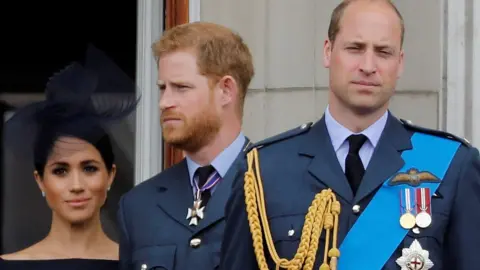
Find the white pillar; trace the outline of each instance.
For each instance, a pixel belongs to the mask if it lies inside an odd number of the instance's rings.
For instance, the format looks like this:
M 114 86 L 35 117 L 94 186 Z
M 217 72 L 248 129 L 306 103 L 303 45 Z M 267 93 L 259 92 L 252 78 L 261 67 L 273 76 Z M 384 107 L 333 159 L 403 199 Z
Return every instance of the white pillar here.
M 447 25 L 446 37 L 447 53 L 446 62 L 447 67 L 446 82 L 446 87 L 443 88 L 446 90 L 446 120 L 443 126 L 445 130 L 461 137 L 465 137 L 465 95 L 466 91 L 465 76 L 465 59 L 466 51 L 465 29 L 466 22 L 465 11 L 465 0 L 444 0 L 447 7 L 447 17 L 446 15 Z
M 200 1 L 202 0 L 189 0 L 189 22 L 193 22 L 200 21 L 201 19 L 201 5 Z
M 472 77 L 472 139 L 471 143 L 476 147 L 480 147 L 480 1 L 476 0 L 473 0 L 473 46 Z
M 162 167 L 163 148 L 159 118 L 158 101 L 158 96 L 159 92 L 156 84 L 157 78 L 157 66 L 152 53 L 151 46 L 161 35 L 163 30 L 163 1 L 157 0 L 143 0 L 138 2 L 137 27 L 137 65 L 136 69 L 137 73 L 136 78 L 137 86 L 141 94 L 141 100 L 136 115 L 135 150 L 135 184 L 141 183 L 161 171 Z

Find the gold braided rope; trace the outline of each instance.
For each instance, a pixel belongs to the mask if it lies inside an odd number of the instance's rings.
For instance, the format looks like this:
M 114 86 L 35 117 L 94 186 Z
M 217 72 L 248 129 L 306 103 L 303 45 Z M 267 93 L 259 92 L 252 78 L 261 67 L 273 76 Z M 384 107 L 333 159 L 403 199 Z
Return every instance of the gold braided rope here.
M 275 248 L 268 221 L 266 210 L 257 148 L 255 148 L 247 154 L 248 169 L 245 175 L 245 179 L 244 186 L 246 207 L 250 229 L 252 235 L 254 250 L 260 270 L 269 270 L 264 252 L 263 236 L 265 238 L 270 255 L 276 265 L 276 269 L 303 270 L 313 270 L 320 237 L 324 228 L 326 235 L 326 241 L 323 262 L 319 269 L 322 270 L 336 270 L 338 259 L 340 252 L 337 246 L 338 224 L 341 207 L 334 194 L 331 189 L 323 190 L 316 195 L 305 217 L 305 222 L 303 227 L 299 245 L 296 253 L 291 260 L 280 258 Z M 333 230 L 331 249 L 329 251 L 329 246 L 332 230 Z M 328 258 L 330 258 L 330 264 L 328 264 Z

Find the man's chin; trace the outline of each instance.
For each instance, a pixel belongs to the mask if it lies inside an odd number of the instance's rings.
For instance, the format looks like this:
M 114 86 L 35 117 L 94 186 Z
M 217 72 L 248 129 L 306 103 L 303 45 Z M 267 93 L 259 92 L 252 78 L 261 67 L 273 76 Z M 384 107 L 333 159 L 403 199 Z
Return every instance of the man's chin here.
M 163 138 L 164 142 L 169 145 L 175 148 L 187 151 L 189 151 L 190 145 L 192 143 L 192 139 L 190 138 L 186 138 L 185 136 L 181 136 L 177 134 L 165 134 L 164 132 Z
M 163 135 L 164 142 L 170 145 L 175 146 L 179 146 L 185 144 L 186 140 L 186 139 L 181 137 L 168 135 Z
M 378 105 L 372 102 L 364 102 L 362 103 L 357 103 L 352 106 L 352 108 L 357 115 L 366 115 L 371 114 L 383 106 L 378 106 Z

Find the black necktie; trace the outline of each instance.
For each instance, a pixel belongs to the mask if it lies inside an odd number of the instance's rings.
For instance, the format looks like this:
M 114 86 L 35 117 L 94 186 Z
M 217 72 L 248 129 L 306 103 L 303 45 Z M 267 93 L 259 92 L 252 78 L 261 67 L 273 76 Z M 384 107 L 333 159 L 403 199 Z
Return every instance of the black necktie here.
M 356 135 L 352 135 L 347 138 L 349 142 L 349 151 L 345 163 L 345 174 L 349 182 L 354 195 L 355 195 L 362 179 L 364 174 L 365 170 L 364 166 L 359 155 L 359 151 L 362 146 L 366 142 L 367 138 L 364 134 L 358 134 Z
M 198 187 L 201 189 L 205 184 L 209 178 L 212 174 L 216 173 L 216 171 L 212 165 L 206 165 L 208 166 L 200 167 L 198 168 L 195 173 L 198 178 Z M 202 201 L 202 202 L 201 206 L 205 206 L 210 198 L 211 194 L 209 189 L 200 192 L 200 197 Z

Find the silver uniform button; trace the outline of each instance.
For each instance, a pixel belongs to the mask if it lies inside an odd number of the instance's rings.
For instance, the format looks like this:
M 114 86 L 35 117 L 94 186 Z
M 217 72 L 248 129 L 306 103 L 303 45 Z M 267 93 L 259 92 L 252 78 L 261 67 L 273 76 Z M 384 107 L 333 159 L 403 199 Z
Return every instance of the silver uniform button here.
M 295 234 L 295 231 L 292 229 L 288 231 L 288 236 L 291 237 Z
M 146 270 L 147 269 L 147 265 L 146 264 L 142 264 L 141 267 L 142 270 Z
M 190 245 L 192 248 L 196 248 L 200 246 L 201 242 L 201 239 L 197 238 L 193 238 L 192 240 L 191 238 Z
M 355 205 L 352 207 L 352 211 L 355 213 L 359 213 L 360 211 L 360 207 L 361 209 L 360 205 Z

